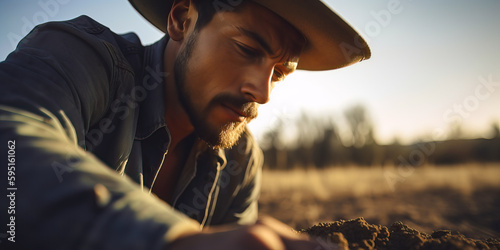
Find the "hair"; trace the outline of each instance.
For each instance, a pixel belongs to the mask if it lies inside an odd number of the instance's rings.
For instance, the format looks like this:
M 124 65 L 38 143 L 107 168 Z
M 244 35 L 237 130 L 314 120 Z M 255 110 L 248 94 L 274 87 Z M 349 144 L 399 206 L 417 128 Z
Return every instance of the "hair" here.
M 233 11 L 247 1 L 245 0 L 192 0 L 193 5 L 198 12 L 198 19 L 195 25 L 195 29 L 200 29 L 207 25 L 212 20 L 214 16 L 217 12 L 226 11 Z

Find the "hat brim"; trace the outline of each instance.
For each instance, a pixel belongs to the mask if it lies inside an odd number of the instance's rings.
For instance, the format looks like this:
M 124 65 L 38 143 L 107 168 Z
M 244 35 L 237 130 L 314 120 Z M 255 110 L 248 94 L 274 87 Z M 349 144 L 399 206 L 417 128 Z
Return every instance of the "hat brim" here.
M 344 20 L 320 0 L 252 0 L 255 2 L 267 8 L 283 18 L 303 34 L 307 41 L 307 45 L 301 54 L 298 66 L 298 69 L 309 70 L 328 70 L 341 68 L 355 63 L 370 58 L 371 54 L 369 47 L 364 39 Z M 161 31 L 166 32 L 167 18 L 169 12 L 172 5 L 173 0 L 128 0 L 140 14 Z

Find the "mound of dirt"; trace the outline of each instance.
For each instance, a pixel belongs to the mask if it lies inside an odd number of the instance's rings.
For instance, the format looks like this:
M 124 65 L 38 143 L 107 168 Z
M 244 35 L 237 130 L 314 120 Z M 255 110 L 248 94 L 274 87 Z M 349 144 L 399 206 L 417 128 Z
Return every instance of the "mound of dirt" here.
M 423 233 L 409 227 L 401 222 L 395 222 L 388 228 L 381 225 L 368 224 L 363 217 L 351 220 L 342 220 L 329 223 L 321 223 L 306 229 L 298 230 L 302 233 L 306 233 L 320 241 L 337 243 L 341 249 L 441 249 L 500 249 L 500 240 L 491 238 L 484 240 L 470 239 L 459 233 L 448 230 L 442 230 L 434 231 L 431 235 Z

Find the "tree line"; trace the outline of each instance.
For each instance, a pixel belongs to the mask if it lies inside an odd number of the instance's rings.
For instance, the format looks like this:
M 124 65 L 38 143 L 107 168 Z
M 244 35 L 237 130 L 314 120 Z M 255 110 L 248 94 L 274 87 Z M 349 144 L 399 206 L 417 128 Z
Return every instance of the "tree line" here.
M 361 166 L 408 165 L 418 166 L 426 164 L 442 165 L 457 164 L 472 162 L 500 162 L 500 131 L 498 123 L 492 124 L 493 137 L 489 139 L 482 138 L 476 139 L 460 139 L 457 127 L 451 130 L 449 139 L 442 141 L 423 141 L 407 145 L 400 144 L 397 140 L 388 145 L 379 145 L 374 136 L 374 127 L 367 111 L 362 105 L 354 105 L 343 112 L 347 127 L 341 134 L 337 125 L 330 119 L 325 120 L 313 117 L 304 113 L 291 124 L 280 121 L 263 136 L 262 146 L 265 157 L 265 167 L 273 169 L 288 169 L 300 167 L 306 167 L 323 168 L 331 166 L 344 166 L 357 165 Z M 286 126 L 294 126 L 295 139 L 291 141 L 287 133 Z

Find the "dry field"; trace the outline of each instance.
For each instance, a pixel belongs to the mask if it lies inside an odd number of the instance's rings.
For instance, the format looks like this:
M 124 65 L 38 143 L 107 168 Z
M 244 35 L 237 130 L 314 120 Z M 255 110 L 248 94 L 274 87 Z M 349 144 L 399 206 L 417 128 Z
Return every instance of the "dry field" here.
M 261 214 L 270 215 L 297 229 L 306 228 L 320 222 L 325 222 L 363 217 L 370 223 L 388 226 L 398 220 L 422 232 L 431 233 L 435 230 L 446 229 L 458 231 L 470 238 L 500 238 L 500 164 L 468 164 L 456 166 L 428 166 L 413 168 L 391 167 L 374 167 L 370 168 L 356 167 L 341 167 L 318 170 L 314 169 L 305 170 L 299 169 L 287 171 L 265 170 L 264 173 L 260 207 Z

